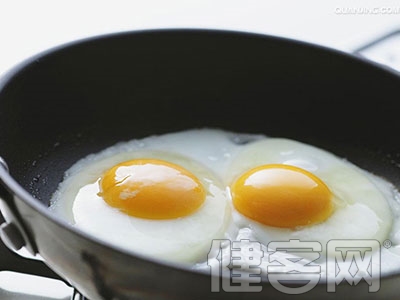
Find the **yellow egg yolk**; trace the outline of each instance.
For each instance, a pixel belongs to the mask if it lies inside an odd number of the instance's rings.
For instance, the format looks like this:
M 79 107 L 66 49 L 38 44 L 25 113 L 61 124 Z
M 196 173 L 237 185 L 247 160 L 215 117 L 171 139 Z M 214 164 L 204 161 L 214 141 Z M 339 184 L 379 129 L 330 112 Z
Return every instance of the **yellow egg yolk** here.
M 298 226 L 309 225 L 321 222 L 327 219 L 331 214 L 333 210 L 332 195 L 328 187 L 318 177 L 307 171 L 297 167 L 280 164 L 271 164 L 257 167 L 248 171 L 242 175 L 235 181 L 231 187 L 232 198 L 234 206 L 240 213 L 254 220 L 266 225 L 285 228 L 293 228 Z
M 108 170 L 100 180 L 100 195 L 110 206 L 118 208 L 126 214 L 138 217 L 150 219 L 171 219 L 186 216 L 197 210 L 205 200 L 206 192 L 203 186 L 197 177 L 185 169 L 175 164 L 161 160 L 153 159 L 136 159 L 121 163 Z

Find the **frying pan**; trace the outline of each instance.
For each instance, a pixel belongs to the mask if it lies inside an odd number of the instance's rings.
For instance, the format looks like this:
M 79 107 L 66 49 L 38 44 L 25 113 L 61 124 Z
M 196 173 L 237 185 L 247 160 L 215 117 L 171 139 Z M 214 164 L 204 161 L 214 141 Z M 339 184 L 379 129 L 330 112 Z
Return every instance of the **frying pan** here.
M 2 212 L 7 222 L 2 225 L 2 237 L 14 250 L 24 245 L 32 253 L 39 253 L 49 267 L 90 299 L 260 299 L 291 297 L 276 290 L 264 279 L 260 293 L 212 293 L 210 277 L 206 274 L 192 271 L 186 266 L 172 264 L 130 253 L 82 232 L 53 215 L 47 209 L 51 197 L 66 170 L 79 159 L 121 141 L 192 128 L 213 127 L 239 132 L 261 133 L 271 136 L 291 138 L 323 148 L 349 160 L 369 171 L 400 185 L 400 148 L 398 110 L 398 98 L 400 94 L 400 77 L 387 69 L 357 57 L 321 47 L 287 39 L 248 33 L 211 30 L 155 30 L 114 34 L 87 39 L 49 50 L 20 64 L 3 77 L 0 89 L 0 154 L 3 158 L 0 169 Z M 354 287 L 344 283 L 338 286 L 335 293 L 327 293 L 324 281 L 309 292 L 297 297 L 307 299 L 318 297 L 334 298 L 348 296 L 355 298 L 396 298 L 399 274 L 382 274 L 380 292 L 368 293 L 367 283 L 361 282 Z

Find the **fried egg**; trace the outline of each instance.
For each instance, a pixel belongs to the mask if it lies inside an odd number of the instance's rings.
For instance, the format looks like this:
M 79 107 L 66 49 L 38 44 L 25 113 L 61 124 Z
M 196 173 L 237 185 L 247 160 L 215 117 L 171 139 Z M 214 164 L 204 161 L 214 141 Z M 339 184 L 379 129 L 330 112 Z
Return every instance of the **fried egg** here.
M 391 184 L 358 167 L 346 160 L 324 150 L 297 141 L 281 138 L 272 138 L 258 134 L 241 134 L 215 129 L 194 129 L 122 142 L 97 153 L 89 155 L 76 163 L 66 172 L 65 177 L 53 197 L 50 208 L 79 229 L 131 252 L 169 261 L 188 263 L 196 270 L 208 270 L 206 260 L 213 239 L 228 239 L 234 241 L 245 239 L 261 242 L 264 251 L 270 242 L 296 240 L 320 242 L 324 248 L 330 239 L 375 239 L 381 242 L 390 237 L 396 240 L 393 229 L 393 211 L 400 211 L 395 189 Z
M 210 240 L 224 237 L 231 215 L 224 187 L 211 170 L 180 154 L 156 150 L 150 150 L 152 142 L 147 140 L 149 147 L 133 143 L 127 147 L 130 151 L 126 151 L 126 145 L 120 145 L 97 155 L 93 155 L 77 163 L 67 173 L 66 177 L 53 198 L 51 208 L 55 213 L 63 215 L 76 227 L 100 239 L 127 250 L 156 258 L 179 262 L 196 262 L 203 259 L 209 248 Z
M 245 148 L 236 156 L 226 174 L 227 180 L 230 184 L 234 213 L 234 220 L 239 228 L 250 228 L 255 238 L 265 245 L 272 241 L 287 241 L 291 240 L 318 241 L 324 247 L 330 239 L 375 239 L 382 242 L 388 237 L 393 224 L 391 209 L 387 200 L 372 178 L 372 176 L 349 162 L 321 149 L 295 141 L 281 138 L 270 138 L 255 142 Z

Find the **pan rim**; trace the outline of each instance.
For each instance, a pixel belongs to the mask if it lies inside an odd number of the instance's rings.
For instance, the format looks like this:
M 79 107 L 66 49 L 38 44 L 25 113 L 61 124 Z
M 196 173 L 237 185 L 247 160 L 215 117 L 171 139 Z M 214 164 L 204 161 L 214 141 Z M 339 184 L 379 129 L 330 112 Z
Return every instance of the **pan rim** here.
M 389 67 L 367 59 L 361 56 L 325 46 L 290 38 L 248 31 L 225 29 L 201 28 L 157 28 L 153 29 L 146 29 L 122 31 L 96 35 L 75 40 L 55 46 L 40 52 L 18 63 L 13 67 L 1 75 L 0 82 L 0 94 L 20 74 L 25 70 L 42 59 L 46 58 L 60 52 L 67 51 L 75 47 L 103 40 L 108 40 L 116 38 L 131 37 L 140 35 L 163 34 L 183 34 L 206 35 L 218 35 L 226 37 L 248 38 L 259 39 L 268 39 L 273 42 L 278 43 L 284 43 L 317 51 L 326 53 L 342 59 L 346 59 L 350 62 L 358 63 L 370 68 L 376 72 L 391 76 L 400 83 L 400 73 Z M 134 251 L 130 251 L 106 241 L 97 238 L 75 227 L 64 220 L 52 214 L 50 210 L 36 199 L 13 178 L 4 168 L 0 168 L 0 178 L 11 193 L 48 220 L 82 238 L 127 256 L 131 256 L 161 266 L 192 273 L 198 273 L 208 277 L 208 273 L 191 269 L 189 265 L 171 262 L 143 255 Z M 388 278 L 400 275 L 400 273 L 391 272 L 383 275 L 381 278 Z M 321 280 L 319 284 L 324 284 L 325 280 Z M 262 281 L 263 285 L 269 281 Z

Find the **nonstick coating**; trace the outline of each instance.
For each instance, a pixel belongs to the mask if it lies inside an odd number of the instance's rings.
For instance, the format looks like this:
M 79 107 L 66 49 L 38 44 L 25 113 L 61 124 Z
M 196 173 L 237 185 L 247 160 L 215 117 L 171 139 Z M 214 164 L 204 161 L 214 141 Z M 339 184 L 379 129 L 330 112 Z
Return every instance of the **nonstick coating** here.
M 0 96 L 0 153 L 8 163 L 12 174 L 21 185 L 46 205 L 68 166 L 87 154 L 98 151 L 119 141 L 196 127 L 216 127 L 241 132 L 251 132 L 291 138 L 321 146 L 358 163 L 362 167 L 388 177 L 398 183 L 398 169 L 387 156 L 396 160 L 400 144 L 397 134 L 399 130 L 398 113 L 399 78 L 389 73 L 343 55 L 278 39 L 216 32 L 151 32 L 119 35 L 78 44 L 37 59 L 21 71 L 3 90 Z
M 400 77 L 383 68 L 346 54 L 298 42 L 273 37 L 244 33 L 203 30 L 162 30 L 126 33 L 91 39 L 49 51 L 22 64 L 5 76 L 0 94 L 0 154 L 8 164 L 11 174 L 22 187 L 46 206 L 66 170 L 79 159 L 120 141 L 198 127 L 216 127 L 238 132 L 261 133 L 271 136 L 291 138 L 326 149 L 357 164 L 361 167 L 388 179 L 396 185 L 400 185 L 400 123 L 398 117 L 398 101 L 400 93 Z

